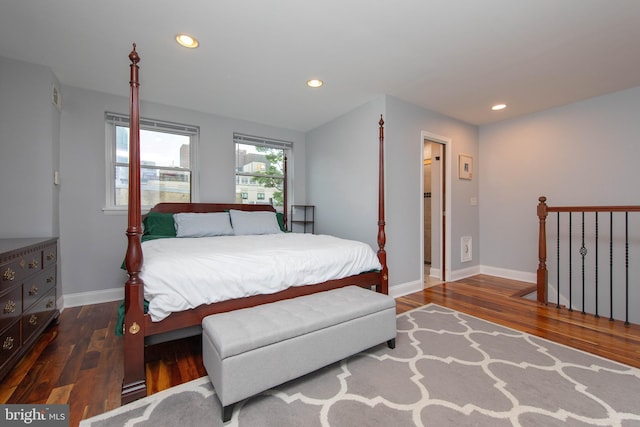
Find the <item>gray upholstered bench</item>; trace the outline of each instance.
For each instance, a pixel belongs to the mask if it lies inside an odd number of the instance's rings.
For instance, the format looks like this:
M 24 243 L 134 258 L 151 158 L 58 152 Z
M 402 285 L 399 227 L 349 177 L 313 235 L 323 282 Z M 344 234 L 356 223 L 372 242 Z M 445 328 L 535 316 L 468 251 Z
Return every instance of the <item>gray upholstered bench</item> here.
M 384 342 L 391 348 L 395 348 L 396 326 L 396 316 L 395 301 L 392 297 L 355 286 L 350 286 L 249 308 L 212 315 L 203 319 L 203 362 L 223 409 L 223 420 L 228 421 L 231 417 L 234 404 L 244 399 Z

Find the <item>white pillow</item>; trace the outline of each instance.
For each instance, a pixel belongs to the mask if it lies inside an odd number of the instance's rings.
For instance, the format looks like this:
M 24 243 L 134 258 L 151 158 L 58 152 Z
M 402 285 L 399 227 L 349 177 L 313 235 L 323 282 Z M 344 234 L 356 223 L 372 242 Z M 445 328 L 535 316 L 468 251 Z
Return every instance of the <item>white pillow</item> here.
M 247 235 L 270 234 L 277 234 L 282 232 L 278 223 L 275 212 L 265 211 L 252 211 L 230 210 L 229 212 L 233 229 L 235 235 Z
M 174 215 L 174 221 L 176 229 L 176 237 L 202 237 L 228 235 L 233 235 L 234 232 L 230 222 L 229 214 L 226 212 L 211 212 L 209 213 L 178 213 Z

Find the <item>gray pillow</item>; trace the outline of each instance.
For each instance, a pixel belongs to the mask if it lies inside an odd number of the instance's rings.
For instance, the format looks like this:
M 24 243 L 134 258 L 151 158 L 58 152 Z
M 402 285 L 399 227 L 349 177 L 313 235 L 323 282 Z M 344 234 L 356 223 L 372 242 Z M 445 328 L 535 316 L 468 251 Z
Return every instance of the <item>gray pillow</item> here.
M 178 213 L 174 215 L 174 220 L 176 231 L 176 237 L 204 237 L 230 235 L 235 234 L 231 226 L 229 214 L 226 212 L 212 212 L 210 213 Z
M 230 210 L 229 212 L 233 229 L 235 235 L 248 235 L 271 234 L 277 234 L 282 233 L 275 212 L 265 211 L 252 211 Z

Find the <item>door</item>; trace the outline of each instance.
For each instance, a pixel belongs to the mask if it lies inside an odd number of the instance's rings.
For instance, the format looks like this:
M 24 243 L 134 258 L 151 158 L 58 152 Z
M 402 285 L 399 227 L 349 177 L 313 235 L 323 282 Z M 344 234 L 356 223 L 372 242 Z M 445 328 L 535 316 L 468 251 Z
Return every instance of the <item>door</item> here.
M 423 138 L 423 171 L 422 175 L 423 181 L 423 237 L 424 281 L 425 285 L 434 280 L 445 281 L 446 263 L 446 240 L 445 236 L 446 224 L 445 208 L 446 204 L 446 145 L 437 141 Z

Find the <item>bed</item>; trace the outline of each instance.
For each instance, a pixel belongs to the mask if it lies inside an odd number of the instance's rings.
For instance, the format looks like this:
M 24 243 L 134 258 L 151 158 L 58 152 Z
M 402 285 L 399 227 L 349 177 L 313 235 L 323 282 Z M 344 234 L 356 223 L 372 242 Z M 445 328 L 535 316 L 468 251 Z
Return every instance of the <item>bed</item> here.
M 384 204 L 384 122 L 381 115 L 379 122 L 378 227 L 377 238 L 378 248 L 374 255 L 375 263 L 350 271 L 345 266 L 320 267 L 306 266 L 306 273 L 291 272 L 290 265 L 302 264 L 303 258 L 290 258 L 308 252 L 293 248 L 297 255 L 280 251 L 280 245 L 294 247 L 292 241 L 302 240 L 302 247 L 310 247 L 311 243 L 297 233 L 275 233 L 271 236 L 224 236 L 209 237 L 153 239 L 148 237 L 143 250 L 142 236 L 149 233 L 149 217 L 153 216 L 195 214 L 237 215 L 256 214 L 275 215 L 275 209 L 269 205 L 261 205 L 226 203 L 161 203 L 152 208 L 146 216 L 142 216 L 140 199 L 139 94 L 139 56 L 134 45 L 130 55 L 130 152 L 127 248 L 124 264 L 129 276 L 124 286 L 124 320 L 122 329 L 124 341 L 124 375 L 121 395 L 123 404 L 146 396 L 145 345 L 155 337 L 200 326 L 203 318 L 212 314 L 244 308 L 351 285 L 361 286 L 388 295 L 388 270 L 386 262 Z M 273 248 L 278 247 L 278 257 L 271 253 L 266 255 L 270 260 L 279 259 L 284 260 L 283 285 L 278 288 L 251 290 L 236 295 L 237 288 L 244 288 L 245 282 L 251 281 L 244 276 L 238 283 L 229 286 L 224 297 L 204 295 L 205 302 L 181 302 L 174 307 L 157 309 L 153 305 L 154 297 L 149 301 L 144 297 L 158 292 L 155 283 L 164 281 L 168 285 L 190 281 L 193 269 L 187 267 L 170 278 L 166 270 L 151 275 L 153 263 L 162 264 L 162 259 L 155 256 L 171 250 L 173 244 L 187 245 L 192 239 L 196 246 L 211 245 L 234 247 L 241 239 L 231 240 L 237 237 L 265 239 L 255 246 Z M 336 240 L 327 235 L 320 251 L 329 252 L 337 251 Z M 311 273 L 319 270 L 335 270 L 340 272 L 335 277 L 321 277 Z M 184 260 L 190 258 L 188 250 L 181 246 L 180 252 L 186 253 Z M 164 298 L 172 303 L 178 300 L 174 295 Z M 276 263 L 253 260 L 264 265 Z M 286 224 L 286 200 L 283 220 Z M 236 253 L 246 251 L 238 246 Z M 149 286 L 145 289 L 145 280 L 149 281 Z M 143 228 L 143 218 L 147 227 Z

